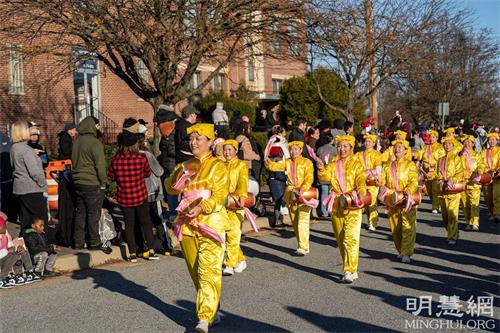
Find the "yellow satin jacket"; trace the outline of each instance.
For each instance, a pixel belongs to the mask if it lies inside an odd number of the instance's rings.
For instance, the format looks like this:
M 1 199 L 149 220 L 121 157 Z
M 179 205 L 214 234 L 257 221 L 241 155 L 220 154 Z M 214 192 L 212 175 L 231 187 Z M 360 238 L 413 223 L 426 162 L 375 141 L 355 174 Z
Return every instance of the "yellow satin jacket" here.
M 248 194 L 249 172 L 248 168 L 245 162 L 235 157 L 231 160 L 225 162 L 229 173 L 229 192 L 237 201 L 241 198 L 247 198 Z
M 372 148 L 365 150 L 354 155 L 359 159 L 359 160 L 363 167 L 367 170 L 373 170 L 377 167 L 382 165 L 383 154 Z
M 445 155 L 446 153 L 443 147 L 440 143 L 436 142 L 432 144 L 427 145 L 417 152 L 416 159 L 422 161 L 423 165 L 423 170 L 431 175 L 430 176 L 429 179 L 437 179 L 437 166 L 439 159 Z
M 393 151 L 394 147 L 393 146 L 389 146 L 381 155 L 382 155 L 382 159 L 381 159 L 383 163 L 387 163 L 391 161 L 395 160 L 395 155 L 394 157 Z M 406 159 L 410 161 L 412 161 L 412 153 L 411 149 L 407 149 L 404 159 Z
M 395 191 L 397 190 L 392 172 L 392 164 L 394 163 L 396 167 L 396 180 L 399 187 L 399 191 L 403 191 L 412 194 L 418 192 L 418 171 L 416 166 L 414 162 L 406 159 L 401 160 L 392 162 L 387 164 L 384 168 L 382 173 L 381 186 L 385 186 L 390 190 Z
M 444 156 L 440 158 L 438 163 L 436 166 L 438 179 L 441 181 L 445 179 L 451 179 L 455 184 L 460 183 L 464 181 L 464 170 L 461 157 L 456 154 L 452 151 L 453 152 L 448 153 Z M 442 160 L 446 159 L 445 168 L 446 172 L 443 173 L 440 166 Z
M 346 188 L 345 190 L 346 194 L 355 190 L 360 194 L 364 196 L 367 193 L 365 172 L 362 164 L 354 154 L 346 158 L 343 162 L 344 176 Z M 322 170 L 318 170 L 318 176 L 321 181 L 330 183 L 332 191 L 338 194 L 342 193 L 339 181 L 336 175 L 338 156 Z
M 202 224 L 206 225 L 223 237 L 228 223 L 227 212 L 225 208 L 229 191 L 229 175 L 228 170 L 224 162 L 209 153 L 200 159 L 200 167 L 198 171 L 187 183 L 181 193 L 185 193 L 192 190 L 210 190 L 211 194 L 210 198 L 202 200 L 198 203 L 203 212 L 198 216 L 197 221 Z M 193 236 L 197 227 L 192 227 L 189 223 L 182 224 L 182 231 L 183 235 Z M 172 179 L 177 179 L 177 174 L 183 170 L 183 165 L 188 163 L 192 160 L 179 164 L 176 168 L 173 173 Z M 176 220 L 183 217 L 191 208 L 187 208 L 184 212 L 180 212 Z
M 470 169 L 469 165 L 465 154 L 461 153 L 461 158 L 464 171 L 464 179 L 468 181 L 476 170 L 478 174 L 484 173 L 486 168 L 480 154 L 473 150 L 469 151 L 471 158 L 471 160 L 472 164 Z
M 287 177 L 287 191 L 291 191 L 294 189 L 298 189 L 302 188 L 305 192 L 310 189 L 314 180 L 314 168 L 312 162 L 308 159 L 301 156 L 294 160 L 290 159 L 292 158 L 277 162 L 269 161 L 266 164 L 266 168 L 271 171 L 275 172 L 280 171 L 286 171 Z
M 496 146 L 496 147 L 491 148 L 491 155 L 490 153 L 491 159 L 491 165 L 487 162 L 486 155 L 487 149 L 484 149 L 481 154 L 481 158 L 483 163 L 484 163 L 485 170 L 490 171 L 500 170 L 500 147 Z

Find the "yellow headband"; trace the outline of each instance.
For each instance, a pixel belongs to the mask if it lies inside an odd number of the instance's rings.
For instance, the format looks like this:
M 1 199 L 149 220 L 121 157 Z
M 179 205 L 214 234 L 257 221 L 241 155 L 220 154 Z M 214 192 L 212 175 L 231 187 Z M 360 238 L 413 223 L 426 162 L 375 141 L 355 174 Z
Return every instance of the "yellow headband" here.
M 409 149 L 410 147 L 408 141 L 404 140 L 397 139 L 399 140 L 393 140 L 392 142 L 392 146 L 394 146 L 399 143 L 400 144 L 401 144 L 406 148 L 404 149 Z
M 498 141 L 499 139 L 499 133 L 495 132 L 490 132 L 492 133 L 488 133 L 487 136 L 488 138 L 493 137 L 497 139 Z
M 211 140 L 214 140 L 215 136 L 214 131 L 214 125 L 212 124 L 203 123 L 199 123 L 197 124 L 190 126 L 192 127 L 187 128 L 187 134 L 189 135 L 192 133 L 198 133 L 198 134 L 206 137 Z
M 449 128 L 448 128 L 442 131 L 445 133 L 455 133 L 455 128 L 451 127 Z
M 363 137 L 365 140 L 369 139 L 373 141 L 375 143 L 377 140 L 377 136 L 373 134 L 366 134 L 368 135 L 364 135 Z
M 399 135 L 403 137 L 403 139 L 406 139 L 407 135 L 408 134 L 404 131 L 399 130 L 394 132 L 395 135 Z
M 448 141 L 449 141 L 454 144 L 455 142 L 455 138 L 452 136 L 445 136 L 447 137 L 443 137 L 441 140 L 441 144 L 442 142 L 443 144 Z
M 355 143 L 355 137 L 350 135 L 337 135 L 335 138 L 337 144 L 341 142 L 341 141 L 345 141 L 352 147 L 354 147 Z
M 300 141 L 291 141 L 293 142 L 289 142 L 288 145 L 289 147 L 293 147 L 291 146 L 295 145 L 301 148 L 301 150 L 304 146 L 304 142 Z
M 230 145 L 234 147 L 237 152 L 238 150 L 238 146 L 239 146 L 237 141 L 232 139 L 228 140 L 226 140 L 222 142 L 222 144 L 223 146 Z
M 439 135 L 437 131 L 433 130 L 429 130 L 428 132 L 427 130 L 427 134 L 430 135 L 428 136 L 433 135 L 437 138 L 439 137 Z
M 462 135 L 461 141 L 464 142 L 468 140 L 469 140 L 474 143 L 475 139 L 474 136 L 470 135 L 464 135 L 463 137 Z

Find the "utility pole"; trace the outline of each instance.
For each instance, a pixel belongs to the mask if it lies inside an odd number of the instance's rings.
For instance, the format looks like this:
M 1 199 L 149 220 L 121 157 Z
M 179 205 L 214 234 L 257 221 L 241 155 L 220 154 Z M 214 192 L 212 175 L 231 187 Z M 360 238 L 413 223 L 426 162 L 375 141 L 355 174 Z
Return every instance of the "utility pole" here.
M 369 91 L 373 91 L 375 87 L 376 83 L 375 53 L 374 50 L 374 34 L 373 11 L 373 5 L 372 0 L 364 0 L 365 17 L 366 25 L 366 51 L 368 58 L 368 81 Z M 375 125 L 378 129 L 378 105 L 377 92 L 374 92 L 369 96 L 370 104 L 371 117 L 374 119 Z

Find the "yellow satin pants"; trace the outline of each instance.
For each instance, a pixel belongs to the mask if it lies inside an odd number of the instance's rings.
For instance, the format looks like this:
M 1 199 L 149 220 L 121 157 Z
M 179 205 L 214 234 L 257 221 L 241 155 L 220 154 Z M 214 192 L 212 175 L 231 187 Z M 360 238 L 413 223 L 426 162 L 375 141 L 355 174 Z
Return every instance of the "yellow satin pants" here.
M 379 187 L 373 186 L 368 186 L 367 188 L 371 195 L 371 201 L 372 199 L 370 206 L 366 207 L 365 210 L 367 217 L 368 224 L 374 227 L 377 227 L 378 223 L 378 213 L 377 198 L 379 190 Z
M 437 180 L 426 180 L 425 183 L 428 195 L 431 201 L 432 205 L 432 210 L 439 210 L 440 208 L 440 200 L 438 196 L 439 194 L 439 184 Z
M 222 278 L 222 266 L 224 255 L 224 247 L 216 241 L 211 238 L 198 235 L 192 236 L 188 236 L 184 235 L 181 244 L 182 251 L 192 280 L 197 290 L 196 305 L 196 311 L 199 320 L 203 320 L 212 323 L 219 307 L 220 302 Z
M 456 194 L 452 194 L 444 195 L 441 199 L 441 204 L 443 224 L 445 225 L 448 235 L 447 240 L 457 240 L 459 235 L 458 224 L 458 218 L 461 193 Z
M 481 189 L 480 185 L 471 184 L 467 184 L 465 191 L 461 193 L 461 201 L 463 209 L 463 212 L 466 223 L 470 226 L 479 226 L 479 208 Z
M 241 228 L 244 218 L 244 210 L 228 210 L 229 225 L 230 227 L 226 232 L 226 253 L 227 255 L 224 264 L 229 267 L 235 268 L 238 262 L 247 260 L 244 256 L 240 246 L 241 234 Z
M 491 184 L 487 186 L 487 192 L 486 196 L 490 215 L 494 217 L 500 215 L 500 180 L 496 180 Z
M 294 230 L 298 244 L 298 248 L 304 250 L 307 254 L 309 251 L 309 246 L 310 224 L 310 217 L 311 207 L 301 204 L 297 204 L 295 201 L 287 205 Z
M 414 246 L 416 238 L 416 217 L 417 207 L 413 207 L 407 214 L 402 207 L 397 207 L 395 208 L 389 208 L 388 214 L 390 226 L 394 243 L 399 254 L 406 256 L 412 256 L 414 252 Z
M 344 210 L 339 208 L 338 199 L 336 200 L 332 214 L 332 223 L 337 243 L 343 262 L 343 271 L 353 273 L 357 271 L 359 256 L 359 247 L 362 218 L 362 209 L 352 210 Z

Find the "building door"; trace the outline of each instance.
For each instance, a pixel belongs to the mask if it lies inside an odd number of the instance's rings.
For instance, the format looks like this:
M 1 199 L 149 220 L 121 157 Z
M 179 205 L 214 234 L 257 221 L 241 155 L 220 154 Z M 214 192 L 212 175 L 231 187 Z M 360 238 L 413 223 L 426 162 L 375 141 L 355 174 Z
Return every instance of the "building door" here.
M 74 117 L 77 124 L 86 117 L 91 116 L 100 119 L 100 97 L 99 74 L 99 65 L 97 59 L 87 59 L 78 61 L 76 70 L 73 75 L 74 92 L 75 96 L 74 105 Z M 73 51 L 76 56 L 92 56 L 87 51 L 75 48 Z

